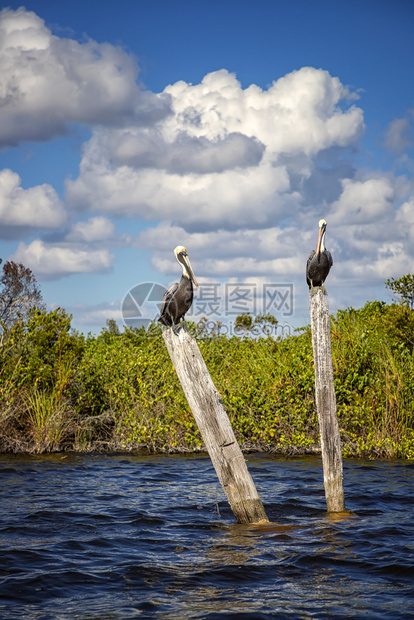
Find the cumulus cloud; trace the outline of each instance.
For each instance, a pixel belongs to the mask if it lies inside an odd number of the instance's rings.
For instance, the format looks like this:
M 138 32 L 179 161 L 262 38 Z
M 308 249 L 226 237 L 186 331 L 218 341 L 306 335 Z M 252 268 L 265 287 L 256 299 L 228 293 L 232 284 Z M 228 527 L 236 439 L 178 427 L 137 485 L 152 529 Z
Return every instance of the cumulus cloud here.
M 174 115 L 166 119 L 164 125 L 164 135 L 170 139 L 183 131 L 193 136 L 204 136 L 210 139 L 225 135 L 231 131 L 241 131 L 248 136 L 253 136 L 268 147 L 269 154 L 304 152 L 309 155 L 335 144 L 344 146 L 361 134 L 363 127 L 362 110 L 352 105 L 345 112 L 338 106 L 339 102 L 355 98 L 341 83 L 338 78 L 333 77 L 326 71 L 305 67 L 277 80 L 265 91 L 254 84 L 243 90 L 235 75 L 223 70 L 210 73 L 197 85 L 188 84 L 182 81 L 167 87 L 164 91 L 171 96 Z
M 348 269 L 348 276 L 351 275 L 361 282 L 373 281 L 374 282 L 384 282 L 387 278 L 406 273 L 413 273 L 414 269 L 414 259 L 402 242 L 387 242 L 376 248 L 376 253 L 373 254 L 370 261 L 359 261 L 355 260 L 347 265 Z
M 223 69 L 206 75 L 197 85 L 181 81 L 168 85 L 160 95 L 144 91 L 137 84 L 138 68 L 135 59 L 119 47 L 89 41 L 81 43 L 53 35 L 39 16 L 22 8 L 0 11 L 0 145 L 18 145 L 21 141 L 44 140 L 65 132 L 72 123 L 85 123 L 91 127 L 91 137 L 83 146 L 78 178 L 66 180 L 66 199 L 72 215 L 91 213 L 91 218 L 69 223 L 64 208 L 52 186 L 43 184 L 23 190 L 21 178 L 9 169 L 0 172 L 0 230 L 10 238 L 10 230 L 42 229 L 50 235 L 19 246 L 12 258 L 30 267 L 39 279 L 54 279 L 72 274 L 109 272 L 115 259 L 108 248 L 129 243 L 131 236 L 117 236 L 113 216 L 161 222 L 136 236 L 135 246 L 152 251 L 152 266 L 161 273 L 173 277 L 180 272 L 171 250 L 179 243 L 187 246 L 198 280 L 247 282 L 253 277 L 256 282 L 287 281 L 294 283 L 306 312 L 307 294 L 304 273 L 307 256 L 316 243 L 318 219 L 328 219 L 327 246 L 334 254 L 334 267 L 329 277 L 330 302 L 348 305 L 361 294 L 359 286 L 382 284 L 386 278 L 414 270 L 412 244 L 414 237 L 413 183 L 406 177 L 356 171 L 353 162 L 354 151 L 364 130 L 363 112 L 356 104 L 357 96 L 325 70 L 306 67 L 275 80 L 266 90 L 254 84 L 243 89 L 236 76 Z M 412 116 L 410 111 L 405 118 L 393 120 L 386 133 L 386 146 L 398 155 L 412 145 Z M 103 320 L 106 308 L 95 309 Z
M 39 280 L 53 280 L 76 273 L 97 273 L 108 272 L 111 268 L 115 257 L 106 249 L 98 250 L 90 250 L 81 248 L 64 246 L 49 246 L 40 240 L 36 240 L 28 245 L 24 243 L 20 243 L 16 251 L 10 258 L 11 260 L 22 263 L 30 268 Z
M 141 248 L 151 249 L 153 253 L 153 265 L 160 273 L 175 274 L 179 272 L 172 253 L 173 247 L 178 244 L 186 244 L 196 273 L 215 279 L 235 278 L 240 281 L 249 277 L 292 282 L 304 292 L 304 274 L 307 256 L 316 245 L 319 217 L 325 217 L 328 222 L 326 245 L 334 255 L 334 268 L 330 275 L 330 287 L 340 295 L 345 295 L 345 302 L 347 306 L 360 294 L 355 287 L 369 282 L 371 286 L 382 286 L 388 277 L 414 270 L 414 260 L 412 252 L 412 240 L 414 236 L 413 198 L 403 203 L 398 210 L 394 205 L 397 182 L 391 175 L 378 175 L 357 180 L 345 179 L 342 183 L 342 191 L 338 200 L 319 208 L 313 205 L 301 210 L 290 224 L 260 228 L 189 232 L 186 227 L 177 225 L 170 221 L 163 221 L 157 226 L 141 232 L 135 243 Z
M 68 181 L 68 190 L 67 199 L 72 206 L 80 208 L 87 204 L 108 214 L 140 217 L 144 219 L 157 219 L 174 218 L 174 221 L 185 225 L 190 230 L 221 227 L 236 228 L 252 225 L 266 226 L 270 221 L 291 211 L 291 202 L 296 196 L 289 193 L 289 179 L 285 169 L 266 166 L 241 170 L 231 170 L 221 174 L 192 175 L 184 176 L 151 169 L 144 172 L 136 172 L 127 167 L 123 167 L 97 175 L 97 168 L 87 171 L 75 182 Z
M 171 143 L 166 142 L 155 129 L 149 130 L 134 131 L 128 130 L 111 135 L 109 149 L 112 154 L 112 162 L 118 166 L 127 165 L 136 168 L 154 168 L 165 169 L 172 173 L 184 174 L 191 173 L 203 174 L 231 169 L 238 167 L 244 168 L 257 165 L 260 161 L 265 149 L 264 145 L 254 138 L 250 138 L 240 133 L 234 132 L 214 141 L 203 137 L 199 138 L 191 137 L 184 133 L 180 135 Z
M 396 221 L 398 228 L 398 233 L 401 239 L 412 244 L 414 240 L 414 196 L 407 201 L 402 204 L 399 208 L 396 215 Z
M 140 233 L 135 242 L 141 248 L 153 249 L 153 265 L 155 269 L 164 274 L 180 273 L 172 251 L 175 245 L 184 244 L 187 248 L 195 273 L 200 274 L 208 279 L 220 278 L 241 279 L 251 276 L 256 281 L 261 278 L 287 278 L 291 280 L 304 270 L 304 257 L 302 248 L 307 248 L 308 254 L 312 246 L 308 233 L 299 232 L 296 227 L 285 228 L 275 227 L 264 229 L 239 230 L 235 231 L 225 230 L 194 233 L 190 235 L 181 227 L 175 226 L 168 222 L 162 222 L 157 226 Z
M 346 149 L 356 142 L 364 129 L 362 110 L 353 104 L 353 97 L 337 78 L 331 77 L 328 72 L 307 67 L 276 80 L 266 91 L 253 84 L 244 90 L 235 76 L 223 70 L 209 74 L 197 85 L 180 82 L 167 87 L 163 93 L 170 97 L 172 114 L 166 117 L 150 130 L 137 127 L 96 129 L 84 149 L 79 178 L 67 182 L 67 198 L 70 204 L 79 209 L 89 208 L 119 215 L 130 215 L 151 219 L 168 219 L 192 231 L 218 228 L 261 227 L 271 226 L 294 213 L 301 203 L 301 185 L 318 171 L 317 156 L 331 148 Z M 338 177 L 343 171 L 336 161 L 331 181 L 335 195 L 340 191 Z
M 138 71 L 135 59 L 120 48 L 106 43 L 99 44 L 91 40 L 83 43 L 54 36 L 39 16 L 21 7 L 15 11 L 5 8 L 0 13 L 0 94 L 2 105 L 0 120 L 0 145 L 15 145 L 24 140 L 47 140 L 56 135 L 63 134 L 70 123 L 104 124 L 112 125 L 123 124 L 128 121 L 140 124 L 151 124 L 169 113 L 169 97 L 140 90 L 136 82 Z
M 85 221 L 79 221 L 74 224 L 72 228 L 66 236 L 66 241 L 77 242 L 94 243 L 110 239 L 114 236 L 115 230 L 115 224 L 109 219 L 101 216 L 97 216 Z
M 331 209 L 332 215 L 330 219 L 335 224 L 356 224 L 360 225 L 375 221 L 393 212 L 393 205 L 394 191 L 392 183 L 386 176 L 376 178 L 370 178 L 363 181 L 344 179 L 342 182 L 343 190 L 339 199 L 333 203 Z
M 26 189 L 21 188 L 21 179 L 19 175 L 11 170 L 5 169 L 0 172 L 0 227 L 7 236 L 7 232 L 3 227 L 16 227 L 53 229 L 62 226 L 66 221 L 65 209 L 56 192 L 51 185 L 44 184 Z
M 400 154 L 404 152 L 408 147 L 412 147 L 414 144 L 414 135 L 412 122 L 412 118 L 414 115 L 414 111 L 411 111 L 411 118 L 407 117 L 394 119 L 389 125 L 385 134 L 385 145 L 392 153 Z
M 338 295 L 342 296 L 348 306 L 345 291 L 352 297 L 355 293 L 354 287 L 366 285 L 367 291 L 359 291 L 358 295 L 367 295 L 369 287 L 384 285 L 386 278 L 399 276 L 404 273 L 414 272 L 414 258 L 412 250 L 412 241 L 414 237 L 413 201 L 412 196 L 398 208 L 398 199 L 401 189 L 401 180 L 390 174 L 378 173 L 374 176 L 342 181 L 343 190 L 338 200 L 333 202 L 324 214 L 328 222 L 327 245 L 334 255 L 335 274 L 344 290 L 338 289 Z

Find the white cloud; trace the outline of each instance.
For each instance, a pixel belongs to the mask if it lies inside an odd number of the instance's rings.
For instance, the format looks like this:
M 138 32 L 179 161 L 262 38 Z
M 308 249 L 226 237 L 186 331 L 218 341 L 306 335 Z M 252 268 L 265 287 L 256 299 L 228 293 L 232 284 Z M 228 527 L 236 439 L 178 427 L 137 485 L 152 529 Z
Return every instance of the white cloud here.
M 107 124 L 111 125 L 123 123 L 127 120 L 149 124 L 169 113 L 168 97 L 140 91 L 136 83 L 138 70 L 135 60 L 120 48 L 106 43 L 99 44 L 91 40 L 83 43 L 54 36 L 41 18 L 22 7 L 15 11 L 5 8 L 0 13 L 0 95 L 2 102 L 2 110 L 0 118 L 0 145 L 15 145 L 24 140 L 47 140 L 55 135 L 64 133 L 69 123 Z
M 254 137 L 267 146 L 271 154 L 303 152 L 310 155 L 335 144 L 344 146 L 356 139 L 363 130 L 362 110 L 354 106 L 343 112 L 338 106 L 339 102 L 355 97 L 340 82 L 338 78 L 333 77 L 326 71 L 305 67 L 276 80 L 267 91 L 253 85 L 243 90 L 235 75 L 223 70 L 206 75 L 200 84 L 194 85 L 178 82 L 163 91 L 171 95 L 174 115 L 166 119 L 162 130 L 169 141 L 184 131 L 192 136 L 213 139 L 224 136 L 233 131 L 240 131 L 250 137 Z
M 385 134 L 385 146 L 391 151 L 398 154 L 402 153 L 409 147 L 413 146 L 414 142 L 414 138 L 413 129 L 411 121 L 408 117 L 403 118 L 398 118 L 393 120 L 388 127 Z
M 198 225 L 211 228 L 222 226 L 237 228 L 251 224 L 264 225 L 270 220 L 282 216 L 291 210 L 292 198 L 298 197 L 288 192 L 290 186 L 288 176 L 284 168 L 273 168 L 269 165 L 243 170 L 231 170 L 222 174 L 190 175 L 182 176 L 152 169 L 138 172 L 125 167 L 97 174 L 99 167 L 83 173 L 77 181 L 68 183 L 68 201 L 73 205 L 79 207 L 84 204 L 91 204 L 94 209 L 118 215 L 142 217 L 144 219 L 163 219 L 173 217 L 175 221 L 194 228 Z
M 355 260 L 348 263 L 348 275 L 351 275 L 361 282 L 368 281 L 385 282 L 387 278 L 398 276 L 405 274 L 414 272 L 414 257 L 408 253 L 402 242 L 387 242 L 378 247 L 376 253 L 370 261 L 359 261 Z
M 359 225 L 375 221 L 393 212 L 393 206 L 394 190 L 392 182 L 385 176 L 375 178 L 370 178 L 362 181 L 346 179 L 342 180 L 343 191 L 339 199 L 332 204 L 331 210 L 332 214 L 330 217 L 331 222 L 338 225 L 343 224 L 357 224 Z
M 54 280 L 71 274 L 80 273 L 89 273 L 106 272 L 111 269 L 114 258 L 108 250 L 86 250 L 75 247 L 61 246 L 49 246 L 40 240 L 36 240 L 28 245 L 20 243 L 16 251 L 9 259 L 21 263 L 30 268 L 39 280 Z
M 396 218 L 396 222 L 398 227 L 398 232 L 402 240 L 408 240 L 412 244 L 414 240 L 414 195 L 411 199 L 403 203 L 400 207 L 397 212 Z
M 386 174 L 358 181 L 344 180 L 343 185 L 343 192 L 339 199 L 331 205 L 326 217 L 328 224 L 328 249 L 333 250 L 335 270 L 339 281 L 349 290 L 356 284 L 364 284 L 368 287 L 384 284 L 386 279 L 414 271 L 414 259 L 412 242 L 414 238 L 414 202 L 412 196 L 398 208 L 395 203 L 399 193 L 400 179 Z
M 112 153 L 112 160 L 117 166 L 126 165 L 136 168 L 157 168 L 180 174 L 193 173 L 201 174 L 219 172 L 239 167 L 244 168 L 256 165 L 261 161 L 265 146 L 257 140 L 236 132 L 230 133 L 225 137 L 213 141 L 203 137 L 199 138 L 191 137 L 184 133 L 171 143 L 165 142 L 155 129 L 146 130 L 142 129 L 137 131 L 130 130 L 114 133 L 110 136 L 111 143 L 108 148 Z
M 196 86 L 181 81 L 166 88 L 164 93 L 170 95 L 172 113 L 150 130 L 133 126 L 121 129 L 96 129 L 91 139 L 85 146 L 78 179 L 67 182 L 67 200 L 78 209 L 89 208 L 119 215 L 133 215 L 149 219 L 170 219 L 190 230 L 224 227 L 230 229 L 253 226 L 272 226 L 279 220 L 293 215 L 301 202 L 301 195 L 292 185 L 293 178 L 297 187 L 311 177 L 315 168 L 314 160 L 321 151 L 334 147 L 345 148 L 355 143 L 364 128 L 361 110 L 352 105 L 343 111 L 339 104 L 351 98 L 348 91 L 326 71 L 304 68 L 278 80 L 266 92 L 255 85 L 243 90 L 235 76 L 224 70 L 209 74 Z
M 228 231 L 224 230 L 189 234 L 182 228 L 163 221 L 159 226 L 147 230 L 139 235 L 136 244 L 141 247 L 153 249 L 153 266 L 162 273 L 169 274 L 179 273 L 179 267 L 174 259 L 173 252 L 175 245 L 184 244 L 187 248 L 196 276 L 199 272 L 208 278 L 241 278 L 252 277 L 256 279 L 266 277 L 291 278 L 304 270 L 305 258 L 299 247 L 308 248 L 308 255 L 311 248 L 307 234 L 299 233 L 297 228 L 287 228 L 283 230 L 278 227 L 264 229 Z
M 82 43 L 54 36 L 37 15 L 22 8 L 16 11 L 5 9 L 0 12 L 0 145 L 17 145 L 20 141 L 45 140 L 66 131 L 71 123 L 90 124 L 93 137 L 84 145 L 78 178 L 67 181 L 67 202 L 77 210 L 97 214 L 89 220 L 74 222 L 69 230 L 64 207 L 50 184 L 23 189 L 20 177 L 10 170 L 0 171 L 0 222 L 2 230 L 13 229 L 66 229 L 54 235 L 55 243 L 38 240 L 19 246 L 12 259 L 28 265 L 39 279 L 55 279 L 74 273 L 109 272 L 115 259 L 107 248 L 130 244 L 130 235 L 118 235 L 110 216 L 125 216 L 162 222 L 137 236 L 136 246 L 153 251 L 152 264 L 159 272 L 173 276 L 181 272 L 171 252 L 176 244 L 187 245 L 198 280 L 271 281 L 276 278 L 295 283 L 300 306 L 307 306 L 307 294 L 304 273 L 308 252 L 315 247 L 319 217 L 328 219 L 327 246 L 334 254 L 334 267 L 329 277 L 330 299 L 353 303 L 358 285 L 383 283 L 387 277 L 414 270 L 413 259 L 414 220 L 413 185 L 409 179 L 382 173 L 355 172 L 351 154 L 364 130 L 363 111 L 354 104 L 357 97 L 326 71 L 305 67 L 281 77 L 265 90 L 254 84 L 244 90 L 235 75 L 224 70 L 212 72 L 195 85 L 181 81 L 170 85 L 159 95 L 142 91 L 137 85 L 138 68 L 135 59 L 120 48 L 91 41 Z M 386 145 L 399 153 L 412 144 L 409 111 L 405 119 L 397 119 L 389 126 Z M 98 309 L 101 323 L 107 309 Z
M 71 230 L 66 237 L 67 241 L 83 242 L 90 243 L 108 240 L 114 236 L 115 230 L 115 224 L 109 219 L 101 216 L 97 216 L 85 221 L 79 221 L 74 224 Z
M 100 331 L 105 325 L 107 320 L 113 319 L 122 325 L 122 314 L 120 302 L 113 302 L 111 303 L 104 303 L 88 306 L 84 304 L 77 304 L 68 308 L 68 311 L 76 316 L 77 323 L 82 327 L 89 326 L 96 328 Z
M 348 298 L 344 300 L 349 306 L 356 294 L 355 285 L 367 282 L 372 286 L 382 286 L 388 277 L 414 270 L 412 243 L 414 236 L 414 206 L 413 199 L 407 201 L 397 210 L 394 205 L 395 188 L 400 183 L 390 175 L 378 175 L 362 180 L 344 181 L 342 193 L 339 199 L 321 209 L 317 206 L 311 206 L 296 213 L 290 225 L 232 230 L 222 230 L 189 233 L 186 227 L 166 221 L 141 233 L 135 243 L 140 247 L 151 249 L 153 253 L 153 266 L 163 274 L 180 274 L 172 253 L 175 244 L 184 244 L 188 249 L 197 277 L 244 280 L 250 278 L 294 282 L 298 290 L 304 292 L 304 276 L 306 261 L 310 251 L 316 247 L 319 217 L 325 217 L 328 222 L 326 244 L 334 258 L 334 267 L 329 277 L 329 287 L 341 297 L 347 290 Z
M 42 228 L 52 229 L 62 226 L 66 220 L 64 207 L 53 187 L 47 184 L 36 186 L 25 190 L 21 186 L 21 179 L 19 175 L 11 170 L 5 169 L 0 172 L 0 226 Z

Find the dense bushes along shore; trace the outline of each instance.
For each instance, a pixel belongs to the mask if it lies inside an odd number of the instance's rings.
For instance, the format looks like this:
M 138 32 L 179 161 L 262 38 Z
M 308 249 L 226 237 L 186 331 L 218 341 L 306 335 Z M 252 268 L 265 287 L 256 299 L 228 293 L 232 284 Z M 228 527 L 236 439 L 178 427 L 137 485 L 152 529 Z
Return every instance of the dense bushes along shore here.
M 120 334 L 113 321 L 96 337 L 86 337 L 71 330 L 71 318 L 62 308 L 51 312 L 35 310 L 25 322 L 18 322 L 4 335 L 0 353 L 0 451 L 37 453 L 64 450 L 113 450 L 143 448 L 155 451 L 189 451 L 203 449 L 201 439 L 166 350 L 159 327 L 152 326 L 150 332 L 126 330 Z M 369 302 L 362 309 L 341 311 L 331 319 L 332 349 L 339 422 L 344 456 L 400 457 L 414 459 L 413 409 L 414 405 L 414 312 L 406 305 Z M 317 450 L 319 440 L 314 398 L 314 376 L 310 328 L 280 340 L 243 338 L 199 334 L 197 325 L 191 325 L 214 382 L 221 394 L 239 442 L 244 450 L 255 449 L 292 454 Z

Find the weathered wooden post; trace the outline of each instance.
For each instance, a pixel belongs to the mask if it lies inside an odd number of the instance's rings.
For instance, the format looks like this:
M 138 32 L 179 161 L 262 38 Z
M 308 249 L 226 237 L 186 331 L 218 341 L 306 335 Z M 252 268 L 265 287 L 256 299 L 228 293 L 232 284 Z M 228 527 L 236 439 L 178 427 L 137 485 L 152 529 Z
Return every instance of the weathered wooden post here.
M 235 436 L 223 402 L 211 378 L 206 365 L 196 342 L 188 332 L 185 322 L 174 328 L 176 333 L 169 329 L 163 331 L 163 337 L 176 372 L 214 467 L 234 515 L 238 523 L 260 523 L 269 521 Z
M 343 483 L 342 459 L 339 427 L 337 414 L 332 362 L 329 311 L 326 293 L 319 287 L 310 294 L 310 310 L 315 377 L 315 396 L 318 415 L 323 467 L 325 493 L 328 512 L 337 512 L 345 510 Z

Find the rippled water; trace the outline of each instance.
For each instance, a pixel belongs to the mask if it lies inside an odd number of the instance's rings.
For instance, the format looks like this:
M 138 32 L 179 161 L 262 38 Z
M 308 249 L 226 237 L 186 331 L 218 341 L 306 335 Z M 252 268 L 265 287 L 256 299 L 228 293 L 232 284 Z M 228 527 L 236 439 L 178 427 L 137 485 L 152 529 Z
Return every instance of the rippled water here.
M 248 465 L 272 524 L 261 526 L 236 525 L 208 456 L 149 456 L 57 455 L 45 457 L 0 456 L 0 551 L 0 617 L 18 619 L 62 619 L 197 618 L 220 619 L 224 616 L 243 619 L 360 617 L 369 618 L 414 618 L 414 465 L 405 461 L 383 462 L 351 460 L 344 462 L 345 497 L 350 516 L 327 515 L 319 458 L 284 459 L 259 455 L 248 457 Z

